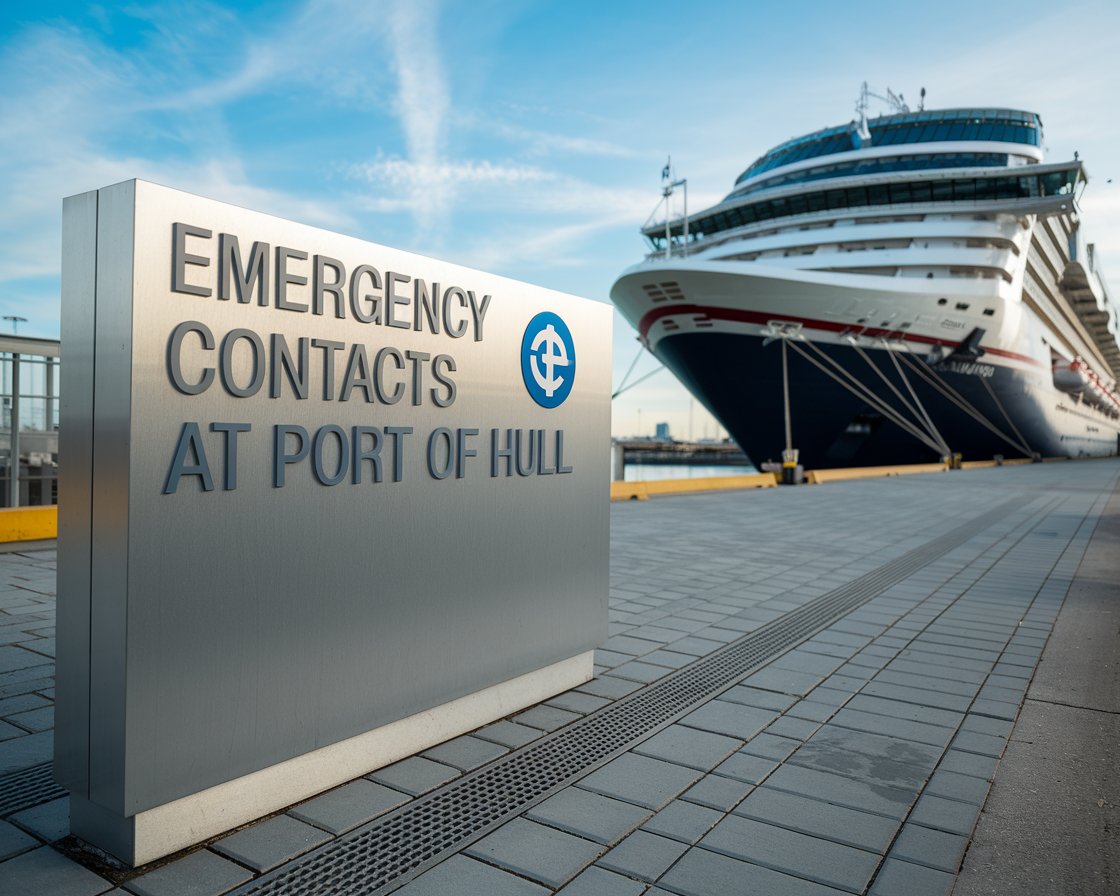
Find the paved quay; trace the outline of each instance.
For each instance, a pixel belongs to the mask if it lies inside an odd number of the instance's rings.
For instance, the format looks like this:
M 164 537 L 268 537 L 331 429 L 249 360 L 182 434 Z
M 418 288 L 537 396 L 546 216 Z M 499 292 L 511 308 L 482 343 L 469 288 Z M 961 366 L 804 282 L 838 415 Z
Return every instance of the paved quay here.
M 597 678 L 578 688 L 131 875 L 97 864 L 68 835 L 68 800 L 51 784 L 55 559 L 52 549 L 0 555 L 0 894 L 191 896 L 352 893 L 640 896 L 891 894 L 1115 893 L 1120 879 L 1120 762 L 1120 460 L 1031 465 L 625 503 L 612 506 L 610 638 L 597 653 Z

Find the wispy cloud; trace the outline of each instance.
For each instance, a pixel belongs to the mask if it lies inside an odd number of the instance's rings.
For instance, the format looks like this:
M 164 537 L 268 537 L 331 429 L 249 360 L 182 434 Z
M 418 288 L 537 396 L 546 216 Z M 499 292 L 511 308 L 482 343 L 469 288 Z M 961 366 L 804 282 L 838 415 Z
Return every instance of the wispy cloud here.
M 523 144 L 529 154 L 539 156 L 558 154 L 567 155 L 577 155 L 607 158 L 637 158 L 643 154 L 633 148 L 598 139 L 547 132 L 505 122 L 487 122 L 486 127 L 491 133 L 510 141 Z
M 454 193 L 454 183 L 443 175 L 448 110 L 450 101 L 437 41 L 437 5 L 434 0 L 400 0 L 393 5 L 388 17 L 391 34 L 390 47 L 398 82 L 396 110 L 404 135 L 409 157 L 405 182 L 410 188 L 412 205 L 419 229 L 428 236 L 435 232 Z

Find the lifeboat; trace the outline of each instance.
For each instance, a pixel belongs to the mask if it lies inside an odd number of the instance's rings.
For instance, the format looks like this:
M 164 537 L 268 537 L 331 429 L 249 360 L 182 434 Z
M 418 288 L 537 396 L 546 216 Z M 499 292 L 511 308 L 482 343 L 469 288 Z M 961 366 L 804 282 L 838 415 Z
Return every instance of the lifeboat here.
M 1076 360 L 1067 363 L 1063 358 L 1055 361 L 1052 368 L 1054 386 L 1064 392 L 1071 394 L 1082 394 L 1090 387 L 1090 372 L 1084 361 Z

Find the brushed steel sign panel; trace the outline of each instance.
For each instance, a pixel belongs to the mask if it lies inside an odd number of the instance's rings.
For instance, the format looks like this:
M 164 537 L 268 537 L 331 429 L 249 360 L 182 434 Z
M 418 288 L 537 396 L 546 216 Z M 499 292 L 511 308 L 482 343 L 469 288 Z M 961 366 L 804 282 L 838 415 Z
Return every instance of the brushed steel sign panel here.
M 606 637 L 610 307 L 134 180 L 66 201 L 64 309 L 65 388 L 61 438 L 67 465 L 60 503 L 59 779 L 105 811 L 129 817 L 583 653 Z

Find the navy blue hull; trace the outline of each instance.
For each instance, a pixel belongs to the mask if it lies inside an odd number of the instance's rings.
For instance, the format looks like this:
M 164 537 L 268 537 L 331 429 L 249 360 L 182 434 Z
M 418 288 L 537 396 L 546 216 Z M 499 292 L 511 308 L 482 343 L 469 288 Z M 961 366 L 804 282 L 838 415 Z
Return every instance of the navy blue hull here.
M 780 341 L 764 347 L 760 337 L 709 332 L 676 334 L 660 340 L 655 353 L 724 426 L 755 464 L 780 459 L 784 443 L 784 425 Z M 808 468 L 902 464 L 938 461 L 940 454 L 880 414 L 822 372 L 791 348 L 788 355 L 793 445 L 800 450 L 800 461 Z M 1025 374 L 990 364 L 994 371 L 986 384 L 978 375 L 939 371 L 941 376 L 997 428 L 1042 456 L 1115 453 L 1115 427 L 1104 426 L 1099 444 L 1090 451 L 1055 425 L 1051 397 L 1049 411 L 1041 403 L 1049 398 Z M 1023 456 L 1027 453 L 984 427 L 904 366 L 907 376 L 944 440 L 967 460 Z M 900 402 L 852 347 L 815 344 L 893 408 L 900 408 Z M 864 349 L 903 394 L 909 395 L 885 350 Z

